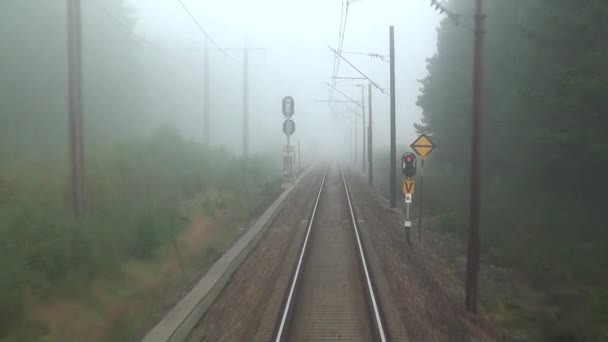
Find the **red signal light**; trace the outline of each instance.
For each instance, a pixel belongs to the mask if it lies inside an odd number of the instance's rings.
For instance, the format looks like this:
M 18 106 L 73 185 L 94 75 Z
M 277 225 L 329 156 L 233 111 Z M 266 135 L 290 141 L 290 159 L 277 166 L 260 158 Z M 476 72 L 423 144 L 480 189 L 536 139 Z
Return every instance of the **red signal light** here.
M 401 161 L 402 163 L 402 171 L 404 175 L 405 176 L 409 178 L 413 177 L 416 173 L 416 166 L 417 168 L 416 161 L 417 161 L 416 156 L 412 153 L 405 153 L 402 157 Z

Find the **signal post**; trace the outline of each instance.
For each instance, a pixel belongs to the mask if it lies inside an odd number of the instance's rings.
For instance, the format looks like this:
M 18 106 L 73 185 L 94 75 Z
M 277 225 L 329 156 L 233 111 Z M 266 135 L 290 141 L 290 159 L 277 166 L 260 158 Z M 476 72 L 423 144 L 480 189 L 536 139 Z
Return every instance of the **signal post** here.
M 295 179 L 294 172 L 295 150 L 295 146 L 291 146 L 291 137 L 295 132 L 296 127 L 294 122 L 291 118 L 295 112 L 295 100 L 290 96 L 283 98 L 282 105 L 282 111 L 285 118 L 283 125 L 283 131 L 286 136 L 286 144 L 283 150 L 283 187 L 285 187 Z
M 421 158 L 420 183 L 420 194 L 419 201 L 417 201 L 419 207 L 418 224 L 418 241 L 422 242 L 423 193 L 424 175 L 424 161 L 436 147 L 436 146 L 426 134 L 421 134 L 410 146 L 416 154 L 410 152 L 405 153 L 402 157 L 401 163 L 402 165 L 402 172 L 404 176 L 403 185 L 403 193 L 405 198 L 406 210 L 406 217 L 404 225 L 406 230 L 406 237 L 408 242 L 411 246 L 410 231 L 412 227 L 412 222 L 410 218 L 410 205 L 412 204 L 415 185 L 413 177 L 416 175 L 418 167 L 417 155 Z
M 410 233 L 412 226 L 412 222 L 410 216 L 410 206 L 412 203 L 415 186 L 413 178 L 415 176 L 417 169 L 417 160 L 416 155 L 410 152 L 408 152 L 403 155 L 401 160 L 402 172 L 404 176 L 403 185 L 403 192 L 405 200 L 405 204 L 406 216 L 404 224 L 406 238 L 409 245 L 411 245 Z

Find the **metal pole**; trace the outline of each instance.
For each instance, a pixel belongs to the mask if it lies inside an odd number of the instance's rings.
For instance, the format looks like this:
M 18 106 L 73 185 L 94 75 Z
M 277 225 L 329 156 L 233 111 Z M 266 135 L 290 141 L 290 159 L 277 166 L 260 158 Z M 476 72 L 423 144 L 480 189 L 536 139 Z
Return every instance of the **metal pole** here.
M 244 84 L 243 85 L 243 155 L 245 159 L 248 157 L 249 151 L 248 147 L 249 133 L 248 129 L 249 123 L 249 115 L 248 111 L 249 97 L 249 87 L 248 62 L 248 51 L 247 40 L 246 38 L 244 51 L 243 80 Z
M 249 102 L 249 57 L 248 52 L 247 37 L 245 37 L 245 47 L 243 51 L 244 60 L 243 61 L 243 133 L 242 141 L 243 145 L 242 149 L 243 153 L 244 172 L 242 172 L 242 182 L 245 192 L 247 200 L 246 203 L 246 215 L 249 216 L 250 210 L 250 201 L 248 183 L 248 175 L 249 137 L 249 114 L 248 110 Z
M 291 138 L 289 134 L 287 134 L 287 144 L 288 164 L 288 178 L 289 182 L 291 182 L 293 178 L 293 156 L 291 152 Z
M 480 226 L 480 211 L 481 201 L 480 197 L 481 185 L 481 132 L 483 65 L 483 49 L 484 27 L 483 0 L 475 0 L 475 39 L 473 69 L 473 100 L 472 123 L 472 146 L 470 180 L 470 208 L 469 219 L 470 223 L 468 237 L 467 270 L 465 293 L 465 304 L 466 310 L 473 313 L 477 313 L 478 280 L 480 264 L 480 238 L 479 234 Z
M 356 146 L 354 143 L 355 139 L 354 138 L 354 124 L 351 120 L 349 123 L 350 131 L 350 151 L 351 151 L 353 166 L 355 163 L 356 156 L 354 147 Z
M 204 59 L 205 57 L 204 66 L 204 124 L 204 143 L 209 146 L 210 142 L 210 82 L 210 65 L 208 44 L 206 39 L 205 48 L 205 52 Z
M 370 83 L 368 86 L 368 105 L 369 109 L 368 128 L 368 152 L 369 172 L 368 177 L 369 175 L 369 185 L 373 187 L 373 133 L 372 126 L 373 128 L 372 119 L 372 87 Z
M 285 135 L 286 139 L 286 145 L 284 146 L 283 153 L 283 162 L 284 160 L 283 167 L 283 177 L 284 181 L 283 181 L 285 188 L 289 182 L 289 146 L 288 148 L 289 142 L 289 137 L 286 133 Z
M 420 198 L 419 207 L 418 228 L 419 232 L 418 236 L 418 240 L 421 244 L 422 242 L 422 234 L 423 212 L 423 193 L 424 187 L 423 189 L 424 179 L 424 159 L 421 159 L 420 183 L 420 191 L 419 200 Z
M 300 175 L 302 171 L 301 170 L 301 152 L 300 145 L 300 141 L 298 138 L 298 172 L 299 170 L 298 174 Z
M 396 107 L 395 75 L 395 59 L 394 36 L 394 26 L 390 26 L 390 107 L 390 145 L 390 192 L 391 196 L 390 201 L 391 208 L 396 208 L 396 201 L 397 197 L 396 190 Z
M 349 120 L 348 123 L 348 127 L 349 131 L 348 132 L 348 136 L 347 143 L 348 153 L 350 157 L 350 161 L 353 162 L 354 162 L 353 144 L 353 125 L 352 121 Z
M 411 227 L 406 227 L 408 226 L 404 227 L 405 231 L 405 238 L 408 244 L 412 246 L 410 234 L 411 232 Z M 406 203 L 406 222 L 410 222 L 410 204 L 408 203 Z
M 362 172 L 365 173 L 366 169 L 366 141 L 365 137 L 366 133 L 365 116 L 365 91 L 364 86 L 361 86 L 362 106 L 361 111 L 362 109 L 362 116 L 361 114 L 362 122 L 362 161 L 361 159 L 362 167 Z
M 69 0 L 67 12 L 68 42 L 68 80 L 69 84 L 68 103 L 69 138 L 70 152 L 70 173 L 72 212 L 76 219 L 80 219 L 84 205 L 84 144 L 82 90 L 82 47 L 81 24 L 81 7 L 80 0 Z
M 357 146 L 358 142 L 358 126 L 357 115 L 358 114 L 354 113 L 354 158 L 354 166 L 356 166 L 358 162 L 358 150 Z

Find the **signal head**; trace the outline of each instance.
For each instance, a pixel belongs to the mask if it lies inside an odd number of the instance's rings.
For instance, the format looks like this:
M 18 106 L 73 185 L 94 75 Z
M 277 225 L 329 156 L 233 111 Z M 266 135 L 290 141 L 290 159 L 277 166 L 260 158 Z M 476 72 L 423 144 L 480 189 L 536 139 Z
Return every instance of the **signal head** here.
M 408 152 L 409 153 L 405 153 L 402 157 L 402 172 L 404 176 L 408 178 L 412 178 L 416 174 L 417 166 L 417 159 L 415 155 L 415 154 Z

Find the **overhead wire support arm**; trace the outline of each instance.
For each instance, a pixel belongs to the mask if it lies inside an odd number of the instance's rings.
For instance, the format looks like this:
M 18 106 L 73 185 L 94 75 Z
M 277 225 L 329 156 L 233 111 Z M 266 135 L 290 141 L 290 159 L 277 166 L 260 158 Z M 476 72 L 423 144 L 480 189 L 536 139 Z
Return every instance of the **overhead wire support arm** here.
M 388 58 L 390 57 L 390 56 L 372 52 L 360 52 L 346 51 L 342 51 L 342 54 L 362 55 L 365 56 L 381 58 L 379 57 Z
M 331 79 L 348 80 L 366 80 L 366 78 L 362 77 L 346 77 L 332 76 Z
M 376 58 L 381 60 L 385 62 L 391 62 L 388 60 L 390 56 L 377 53 L 373 52 L 360 52 L 342 51 L 341 54 L 346 55 L 348 54 L 353 55 L 366 56 L 372 58 Z M 332 52 L 331 50 L 328 51 Z
M 350 101 L 351 102 L 356 104 L 360 107 L 362 107 L 362 105 L 357 101 L 353 99 L 338 89 L 334 86 L 327 82 L 325 82 L 325 83 Z
M 330 46 L 328 46 L 331 50 L 343 60 L 347 63 L 356 71 L 367 80 L 376 88 L 385 95 L 385 90 L 372 80 L 349 61 L 344 57 L 343 57 L 341 53 L 334 49 Z
M 342 101 L 338 100 L 317 100 L 313 102 L 320 103 L 351 103 L 354 101 L 346 100 Z M 356 102 L 359 103 L 361 102 Z

